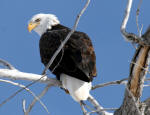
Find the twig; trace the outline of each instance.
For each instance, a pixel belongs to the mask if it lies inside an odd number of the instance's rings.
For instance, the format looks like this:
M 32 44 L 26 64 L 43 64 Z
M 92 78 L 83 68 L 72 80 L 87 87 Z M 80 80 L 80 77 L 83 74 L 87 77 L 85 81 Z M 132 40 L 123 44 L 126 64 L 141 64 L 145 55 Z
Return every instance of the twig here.
M 127 85 L 126 89 L 128 93 L 131 97 L 133 101 L 133 103 L 134 103 L 136 108 L 138 112 L 138 115 L 142 115 L 137 104 L 137 102 L 135 98 L 131 92 L 128 88 L 128 87 Z
M 149 87 L 150 85 L 150 84 L 147 84 L 143 85 L 143 87 Z
M 76 17 L 75 23 L 71 31 L 70 31 L 65 39 L 61 44 L 52 57 L 47 65 L 43 71 L 42 75 L 43 74 L 45 74 L 48 69 L 51 65 L 52 64 L 56 57 L 64 46 L 67 42 L 72 34 L 73 34 L 76 29 L 79 22 L 80 18 L 84 12 L 87 8 L 90 2 L 90 0 L 87 0 L 86 4 L 85 5 L 78 15 L 77 14 L 77 19 Z
M 92 112 L 88 112 L 87 115 L 89 115 L 93 113 L 97 113 L 99 111 L 90 111 Z M 115 114 L 111 113 L 105 112 L 106 115 L 113 115 Z M 114 109 L 112 107 L 112 110 L 116 110 L 118 108 Z M 110 107 L 110 109 L 111 109 L 111 108 Z M 103 109 L 102 110 L 103 112 Z M 105 110 L 105 109 L 104 108 L 104 110 Z
M 39 101 L 43 108 L 47 111 L 47 108 L 41 100 L 28 88 L 25 88 L 27 87 L 21 84 L 17 83 L 16 83 L 12 81 L 0 79 L 0 82 L 3 82 L 8 83 L 13 85 L 18 86 L 25 89 L 27 91 L 36 99 L 38 100 L 36 101 Z M 0 105 L 1 106 L 10 100 L 11 98 L 6 99 L 8 100 L 3 101 Z
M 91 111 L 95 110 L 89 106 L 82 101 L 80 103 L 85 106 L 85 107 Z
M 56 66 L 55 66 L 51 72 L 53 73 L 55 70 L 59 65 L 62 60 L 64 53 L 64 49 L 62 47 L 62 52 L 61 57 Z
M 143 39 L 143 38 L 136 35 L 132 33 L 127 33 L 126 31 L 126 27 L 130 14 L 132 4 L 133 0 L 128 0 L 127 6 L 126 9 L 125 14 L 121 27 L 121 32 L 123 36 L 126 40 L 131 42 L 132 43 L 137 43 L 143 45 L 149 45 L 149 44 L 146 39 Z
M 80 102 L 80 105 L 83 112 L 83 115 L 88 115 L 86 109 L 85 110 L 84 106 L 82 102 Z
M 25 115 L 28 115 L 31 110 L 36 102 L 38 101 L 35 97 L 34 99 L 31 103 L 26 111 Z M 53 85 L 49 84 L 48 84 L 40 94 L 38 97 L 39 99 L 45 95 L 50 87 Z M 47 111 L 49 114 L 48 110 Z
M 4 69 L 0 69 L 0 78 L 6 78 L 14 80 L 22 80 L 35 81 L 41 78 L 42 75 L 35 74 L 31 73 L 20 72 L 19 70 L 14 70 Z M 106 86 L 118 84 L 122 84 L 127 83 L 124 81 L 128 80 L 128 78 L 124 78 L 124 79 L 113 81 L 112 81 L 105 83 L 99 84 L 95 86 L 92 87 L 92 90 L 96 90 L 94 89 L 104 87 Z M 42 78 L 39 82 L 47 84 L 53 84 L 51 85 L 61 87 L 61 82 L 57 80 L 54 78 L 50 78 L 46 76 Z M 149 81 L 150 79 L 150 78 L 148 78 L 144 81 Z M 132 62 L 130 63 L 137 64 L 133 62 Z M 145 69 L 144 66 L 143 69 Z
M 23 99 L 22 104 L 23 112 L 26 113 L 26 103 L 25 99 Z
M 101 111 L 114 111 L 118 109 L 119 108 L 103 108 L 105 109 L 101 109 Z M 89 115 L 93 113 L 97 113 L 99 111 L 91 111 L 86 114 Z M 106 115 L 113 115 L 113 113 L 111 113 L 105 112 Z
M 122 84 L 126 84 L 126 82 L 125 81 L 129 79 L 127 78 L 125 78 L 120 80 L 108 82 L 107 83 L 99 84 L 95 86 L 92 87 L 92 90 L 95 90 L 97 88 L 103 87 L 111 85 Z
M 140 30 L 139 26 L 138 21 L 138 20 L 140 9 L 142 2 L 142 0 L 140 0 L 136 13 L 136 22 L 139 35 L 140 38 L 142 34 L 143 24 Z
M 146 78 L 145 81 L 150 81 L 150 78 Z
M 136 63 L 132 62 L 130 63 L 134 64 L 135 64 L 135 65 L 140 67 L 148 73 L 150 74 L 150 71 L 147 71 L 149 70 L 140 65 Z
M 126 27 L 130 14 L 130 12 L 132 4 L 132 0 L 128 0 L 127 7 L 125 13 L 125 14 L 121 27 L 121 31 L 123 35 L 125 38 L 126 39 L 127 39 L 126 36 L 126 32 L 125 31 Z
M 90 101 L 91 103 L 95 108 L 97 112 L 97 114 L 102 115 L 106 115 L 105 112 L 106 111 L 102 111 L 100 110 L 104 108 L 101 106 L 100 105 L 96 100 L 95 98 L 94 100 L 94 97 L 90 95 L 89 95 L 88 99 L 89 103 Z
M 96 90 L 95 89 L 104 87 L 112 85 L 116 85 L 125 84 L 126 86 L 128 78 L 124 78 L 124 79 L 113 81 L 109 82 L 96 85 L 92 87 L 92 90 Z M 150 81 L 150 78 L 146 78 L 145 81 Z
M 101 109 L 101 111 L 114 111 L 118 109 L 119 108 L 103 108 L 105 109 Z
M 16 70 L 0 69 L 0 77 L 6 77 L 4 78 L 8 77 L 7 78 L 15 79 L 28 80 L 33 81 L 33 82 L 22 88 L 17 91 L 10 96 L 1 103 L 0 102 L 0 106 L 1 106 L 7 102 L 15 96 L 20 92 L 24 90 L 26 88 L 27 88 L 38 81 L 45 83 L 48 83 L 52 85 L 53 86 L 59 86 L 59 87 L 61 86 L 61 82 L 55 79 L 49 78 L 47 76 L 41 77 L 43 75 L 39 75 L 30 73 L 26 73 L 20 72 L 17 70 Z
M 0 59 L 0 63 L 7 67 L 9 69 L 14 70 L 16 68 L 14 67 L 9 63 L 6 61 L 2 59 Z

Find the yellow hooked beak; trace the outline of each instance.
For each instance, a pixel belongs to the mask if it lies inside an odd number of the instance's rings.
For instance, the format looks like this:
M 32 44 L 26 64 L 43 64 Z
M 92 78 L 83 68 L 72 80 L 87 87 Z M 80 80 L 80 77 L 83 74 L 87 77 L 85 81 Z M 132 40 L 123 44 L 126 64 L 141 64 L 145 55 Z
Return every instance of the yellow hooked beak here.
M 30 22 L 28 25 L 28 31 L 31 32 L 34 28 L 38 26 L 38 23 L 34 23 Z

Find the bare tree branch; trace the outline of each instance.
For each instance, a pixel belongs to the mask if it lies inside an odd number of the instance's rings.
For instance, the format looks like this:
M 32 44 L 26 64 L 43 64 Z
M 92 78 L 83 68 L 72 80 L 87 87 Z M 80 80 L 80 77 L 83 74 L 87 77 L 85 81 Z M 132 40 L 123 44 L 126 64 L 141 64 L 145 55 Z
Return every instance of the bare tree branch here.
M 127 6 L 125 12 L 124 18 L 121 26 L 121 31 L 123 35 L 124 35 L 123 31 L 125 31 L 126 27 L 130 14 L 130 12 L 132 5 L 133 0 L 128 0 Z
M 0 82 L 3 82 L 8 83 L 13 85 L 18 86 L 22 88 L 23 88 L 28 92 L 36 99 L 38 99 L 36 100 L 40 102 L 40 103 L 47 112 L 49 110 L 47 108 L 41 100 L 28 88 L 25 88 L 27 87 L 21 84 L 17 83 L 16 83 L 12 81 L 0 79 Z M 8 101 L 9 101 L 9 99 L 4 101 L 0 104 L 0 106 L 1 106 L 7 102 Z
M 149 45 L 150 43 L 145 39 L 143 39 L 143 38 L 136 35 L 132 33 L 127 33 L 126 31 L 126 27 L 130 14 L 132 4 L 133 0 L 128 0 L 127 6 L 125 11 L 125 15 L 121 26 L 121 32 L 123 36 L 126 40 L 131 42 L 132 43 L 137 43 L 143 45 Z
M 92 95 L 89 95 L 88 99 L 89 103 L 90 101 L 91 103 L 95 108 L 98 114 L 101 115 L 106 115 L 106 113 L 107 112 L 103 111 L 100 110 L 104 108 L 101 106 L 100 105 Z
M 34 81 L 38 81 L 42 83 L 51 84 L 54 86 L 58 86 L 61 87 L 61 82 L 60 81 L 55 79 L 56 78 L 50 78 L 46 76 L 42 77 L 42 75 L 41 75 L 30 73 L 21 72 L 17 70 L 2 69 L 0 69 L 0 78 L 8 78 L 14 80 L 23 80 Z
M 148 69 L 143 67 L 142 66 L 137 64 L 138 63 L 130 62 L 133 64 L 137 66 L 138 66 L 146 71 L 150 74 L 150 71 L 146 70 Z
M 48 78 L 47 76 L 41 77 L 43 75 L 39 75 L 30 73 L 24 73 L 17 70 L 1 69 L 0 70 L 0 77 L 5 78 L 13 79 L 18 80 L 28 80 L 33 81 L 33 82 L 17 91 L 7 98 L 2 102 L 0 103 L 0 107 L 1 106 L 7 102 L 15 96 L 20 92 L 31 85 L 32 85 L 32 83 L 39 81 L 42 83 L 47 83 L 52 85 L 53 86 L 57 86 L 61 87 L 61 82 L 57 80 L 52 78 Z
M 149 62 L 150 62 L 150 47 L 148 46 L 139 46 L 132 60 L 132 62 L 130 68 L 130 73 L 128 82 L 127 87 L 128 90 L 129 88 L 129 92 L 127 89 L 125 92 L 125 97 L 122 105 L 115 113 L 115 115 L 122 115 L 122 113 L 126 114 L 128 113 L 133 114 L 131 113 L 138 114 L 140 115 L 139 110 L 140 109 L 140 112 L 142 112 L 141 110 L 142 110 L 144 106 L 142 107 L 140 106 L 142 106 L 140 102 L 140 96 L 141 98 L 144 83 L 146 74 L 147 74 Z M 135 100 L 134 102 L 133 99 L 131 95 L 132 94 L 134 96 Z M 138 110 L 137 107 L 139 108 Z M 135 106 L 136 104 L 137 106 Z M 144 113 L 140 113 L 142 114 Z
M 132 101 L 133 99 L 133 105 L 134 103 L 137 111 L 137 113 L 138 115 L 142 115 L 139 109 L 139 103 L 138 105 L 137 101 L 134 96 L 128 88 L 127 86 L 126 89 L 128 93 L 131 97 Z
M 92 87 L 92 90 L 96 90 L 94 89 L 99 88 L 112 85 L 122 84 L 126 84 L 127 82 L 125 81 L 129 79 L 128 78 L 124 78 L 124 79 L 113 81 L 101 84 L 99 84 L 95 86 Z
M 4 65 L 5 66 L 9 69 L 14 70 L 16 68 L 14 67 L 9 63 L 6 61 L 2 59 L 0 59 L 0 64 Z
M 84 109 L 84 105 L 80 102 L 80 105 L 83 112 L 83 115 L 88 115 L 88 114 L 85 108 Z
M 23 80 L 34 81 L 38 82 L 36 81 L 46 84 L 50 84 L 52 86 L 56 86 L 61 87 L 61 85 L 60 81 L 57 80 L 53 78 L 49 78 L 46 76 L 45 76 L 41 78 L 42 75 L 39 75 L 31 73 L 19 72 L 21 71 L 14 69 L 16 70 L 4 69 L 0 69 L 0 78 L 6 78 L 16 80 Z M 1 104 L 6 101 L 6 102 L 11 99 L 18 94 L 16 93 L 12 95 L 1 103 Z M 95 102 L 95 106 L 97 103 L 97 109 L 98 107 L 98 103 L 95 99 L 93 102 L 93 105 Z M 28 112 L 25 110 L 25 103 L 24 105 L 24 111 Z M 101 111 L 104 111 L 104 108 L 101 108 Z M 100 108 L 99 110 L 95 110 L 95 112 L 99 112 Z M 25 86 L 24 87 L 25 89 L 29 89 Z M 116 84 L 117 83 L 119 83 L 119 79 L 118 82 L 116 80 Z M 36 101 L 37 98 L 39 97 L 35 98 Z M 31 106 L 30 108 L 32 109 Z M 90 113 L 85 113 L 88 114 Z M 33 102 L 35 103 L 35 101 Z M 121 80 L 120 81 L 121 83 Z
M 128 78 L 124 78 L 124 79 L 113 81 L 100 84 L 96 85 L 92 87 L 92 90 L 96 90 L 95 89 L 104 87 L 112 85 L 122 85 L 120 84 L 126 85 L 127 83 Z M 145 79 L 145 81 L 150 81 L 150 78 L 146 78 L 148 79 Z M 146 86 L 147 86 L 147 85 L 143 85 Z M 148 86 L 149 86 L 150 85 L 148 85 Z
M 27 100 L 23 99 L 22 104 L 23 112 L 26 113 L 26 101 Z
M 141 28 L 141 30 L 138 23 L 138 20 L 140 9 L 142 2 L 142 0 L 140 0 L 136 13 L 136 21 L 138 32 L 140 38 L 142 34 L 143 24 Z
M 34 99 L 31 103 L 26 111 L 25 115 L 28 115 L 31 110 L 37 101 L 38 101 L 37 98 L 34 98 Z M 40 94 L 38 97 L 39 99 L 45 95 L 50 87 L 52 86 L 52 84 L 48 84 Z M 46 108 L 48 110 L 45 110 L 49 113 L 48 109 Z M 46 106 L 45 105 L 45 107 L 46 107 Z
M 140 44 L 136 50 L 136 51 L 131 62 L 130 69 L 130 73 L 127 86 L 126 87 L 125 96 L 123 102 L 123 103 L 120 108 L 116 111 L 115 111 L 114 115 L 122 115 L 131 114 L 144 115 L 143 110 L 144 110 L 144 106 L 140 103 L 140 98 L 142 94 L 143 87 L 145 79 L 145 77 L 147 74 L 148 70 L 148 66 L 150 62 L 150 49 L 149 45 L 148 45 L 149 37 L 147 37 L 149 34 L 149 28 L 147 31 L 142 37 L 142 38 L 139 37 L 134 34 L 127 33 L 125 30 L 127 22 L 129 17 L 132 4 L 132 0 L 128 0 L 127 6 L 124 19 L 121 27 L 121 31 L 125 38 L 132 42 Z M 147 43 L 144 42 L 147 41 Z M 133 39 L 130 39 L 131 38 Z
M 150 98 L 146 99 L 143 103 L 145 104 L 145 108 L 144 115 L 150 115 Z

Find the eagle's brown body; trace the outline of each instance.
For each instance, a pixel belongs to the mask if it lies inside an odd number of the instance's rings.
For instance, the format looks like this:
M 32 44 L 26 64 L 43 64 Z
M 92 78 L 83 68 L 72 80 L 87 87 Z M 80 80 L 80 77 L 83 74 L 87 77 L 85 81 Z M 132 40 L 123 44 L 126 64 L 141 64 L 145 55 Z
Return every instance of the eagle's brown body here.
M 59 80 L 60 78 L 60 74 L 63 73 L 81 80 L 88 82 L 92 81 L 93 77 L 96 76 L 96 60 L 94 50 L 91 41 L 88 36 L 84 33 L 76 31 L 76 32 L 73 33 L 71 37 L 65 45 L 64 47 L 55 59 L 49 69 L 53 72 L 52 73 L 56 75 Z M 40 46 L 40 50 L 41 60 L 44 65 L 48 65 L 47 64 L 52 57 L 54 53 L 58 48 L 62 42 L 66 37 L 70 31 L 70 29 L 66 27 L 59 24 L 55 26 L 53 26 L 51 30 L 47 30 L 41 37 L 39 45 Z

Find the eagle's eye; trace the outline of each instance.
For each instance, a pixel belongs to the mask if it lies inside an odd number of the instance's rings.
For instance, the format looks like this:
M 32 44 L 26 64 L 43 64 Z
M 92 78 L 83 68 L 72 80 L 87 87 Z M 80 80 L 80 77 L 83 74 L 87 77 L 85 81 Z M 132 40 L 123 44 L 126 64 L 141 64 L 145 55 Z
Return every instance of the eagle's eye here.
M 36 22 L 40 22 L 42 20 L 39 18 L 34 21 Z

